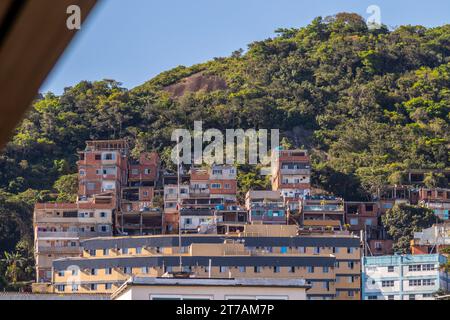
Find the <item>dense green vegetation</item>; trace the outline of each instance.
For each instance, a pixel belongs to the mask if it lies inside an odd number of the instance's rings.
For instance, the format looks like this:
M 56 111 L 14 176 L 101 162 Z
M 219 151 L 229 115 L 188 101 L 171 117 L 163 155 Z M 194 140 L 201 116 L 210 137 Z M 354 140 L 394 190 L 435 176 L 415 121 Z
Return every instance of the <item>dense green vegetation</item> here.
M 393 252 L 406 253 L 410 253 L 410 241 L 413 239 L 414 233 L 430 227 L 439 220 L 434 214 L 433 211 L 427 208 L 413 206 L 404 204 L 396 205 L 385 214 L 382 217 L 383 224 L 386 226 L 386 230 L 394 241 Z
M 60 96 L 49 93 L 38 98 L 0 157 L 0 223 L 4 239 L 0 238 L 0 250 L 12 251 L 19 239 L 31 239 L 31 199 L 71 200 L 74 180 L 70 175 L 76 172 L 76 151 L 84 147 L 85 139 L 128 138 L 137 152 L 143 149 L 157 149 L 166 160 L 172 147 L 170 139 L 173 128 L 193 128 L 194 120 L 204 120 L 204 128 L 279 128 L 286 141 L 296 147 L 304 147 L 312 150 L 315 186 L 351 200 L 366 199 L 387 183 L 401 183 L 405 172 L 411 168 L 449 168 L 450 118 L 450 25 L 427 29 L 421 26 L 402 26 L 394 30 L 382 29 L 370 30 L 359 15 L 342 13 L 332 17 L 317 18 L 304 28 L 279 29 L 275 38 L 251 43 L 247 51 L 239 50 L 228 56 L 190 67 L 179 67 L 161 74 L 138 88 L 127 90 L 115 81 L 82 82 L 68 89 Z M 207 81 L 213 76 L 224 80 L 227 85 L 218 90 L 185 90 L 184 94 L 175 96 L 165 89 L 199 73 Z M 267 182 L 248 167 L 240 173 L 239 182 L 242 193 L 252 184 L 264 187 Z M 449 184 L 441 177 L 430 177 L 428 183 L 438 185 Z

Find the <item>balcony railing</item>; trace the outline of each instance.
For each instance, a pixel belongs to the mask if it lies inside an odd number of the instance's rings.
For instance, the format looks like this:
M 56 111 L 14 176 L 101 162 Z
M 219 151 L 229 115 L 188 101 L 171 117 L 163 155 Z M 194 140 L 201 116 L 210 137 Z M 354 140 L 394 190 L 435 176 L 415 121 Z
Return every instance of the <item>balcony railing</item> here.
M 37 252 L 40 253 L 48 254 L 55 253 L 62 253 L 77 254 L 81 254 L 82 252 L 82 248 L 77 246 L 71 247 L 73 246 L 61 247 L 39 247 L 38 245 L 37 250 Z
M 329 205 L 307 205 L 303 207 L 303 211 L 335 211 L 337 212 L 342 211 L 344 210 L 343 206 Z
M 47 238 L 71 239 L 86 238 L 104 237 L 111 236 L 113 232 L 88 231 L 90 232 L 49 232 L 39 231 L 37 234 L 39 240 L 43 240 Z
M 262 208 L 265 209 L 284 209 L 285 207 L 283 203 L 279 202 L 274 203 L 274 202 L 263 203 L 263 202 L 256 202 L 251 203 L 251 208 L 254 209 Z
M 103 223 L 107 223 L 109 219 L 105 218 L 94 218 L 88 217 L 90 218 L 74 217 L 62 217 L 50 216 L 42 217 L 42 216 L 36 218 L 36 223 L 75 223 L 84 224 L 82 223 L 90 224 Z
M 311 170 L 309 169 L 281 169 L 281 174 L 286 175 L 309 175 L 311 174 Z
M 190 189 L 190 195 L 208 195 L 210 194 L 210 190 L 206 188 L 204 189 Z
M 78 232 L 55 232 L 39 231 L 37 234 L 38 238 L 42 239 L 43 238 L 78 238 Z

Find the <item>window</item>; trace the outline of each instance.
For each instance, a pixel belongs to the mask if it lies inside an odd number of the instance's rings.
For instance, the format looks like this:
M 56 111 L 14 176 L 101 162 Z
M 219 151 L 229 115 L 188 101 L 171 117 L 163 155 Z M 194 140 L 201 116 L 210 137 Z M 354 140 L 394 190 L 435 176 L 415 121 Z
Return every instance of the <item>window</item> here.
M 392 280 L 385 280 L 387 281 L 382 281 L 382 287 L 394 287 L 394 281 Z
M 347 253 L 349 254 L 353 254 L 354 252 L 354 248 L 353 247 L 349 247 L 348 249 L 347 247 Z
M 395 300 L 395 296 L 393 295 L 388 295 L 387 300 Z
M 350 221 L 350 225 L 358 225 L 359 223 L 359 219 L 357 218 L 351 218 Z
M 229 268 L 228 270 L 228 267 L 224 266 L 220 266 L 220 272 L 223 273 L 228 272 Z
M 122 254 L 128 254 L 128 248 L 122 248 Z
M 355 293 L 354 291 L 348 291 L 348 297 L 354 297 Z
M 139 170 L 137 169 L 132 169 L 131 172 L 132 170 L 131 174 L 134 175 L 138 175 L 139 174 Z
M 80 287 L 76 284 L 73 284 L 72 287 L 72 292 L 78 292 L 79 288 Z
M 231 189 L 231 185 L 227 183 L 224 185 L 225 190 L 226 189 Z
M 280 273 L 281 268 L 278 266 L 274 266 L 273 268 L 273 272 L 276 273 Z
M 103 256 L 108 256 L 109 254 L 109 249 L 103 249 Z
M 96 256 L 96 250 L 89 250 L 89 255 L 92 256 Z
M 254 269 L 254 273 L 260 273 L 261 271 L 261 267 L 259 266 L 255 266 Z
M 429 293 L 425 293 L 427 294 L 423 294 L 422 297 L 425 298 L 429 298 L 433 297 L 433 294 Z
M 372 212 L 373 210 L 373 205 L 371 204 L 367 204 L 366 203 L 365 208 L 367 212 Z
M 433 279 L 424 279 L 422 283 L 423 286 L 434 286 L 435 284 L 435 280 Z
M 97 269 L 91 269 L 91 275 L 97 275 Z
M 212 183 L 214 184 L 211 184 L 211 188 L 214 189 L 221 189 L 221 184 L 216 183 Z
M 339 253 L 339 247 L 333 247 L 333 253 Z
M 146 274 L 150 271 L 149 270 L 148 267 L 142 267 L 141 269 L 141 273 Z
M 434 271 L 435 269 L 435 268 L 434 264 L 424 264 L 426 265 L 422 265 L 422 271 Z
M 78 274 L 79 269 L 72 269 L 72 276 L 77 276 Z
M 144 169 L 144 173 L 145 175 L 149 175 L 151 172 L 151 170 L 147 168 L 148 169 Z
M 329 271 L 329 267 L 325 266 L 323 268 L 323 273 L 328 273 Z
M 80 170 L 79 172 L 80 176 L 85 176 L 86 172 L 85 174 L 85 170 Z
M 96 154 L 95 156 L 95 160 L 97 161 L 101 160 L 101 155 L 100 154 Z
M 295 273 L 295 267 L 293 266 L 291 266 L 289 272 L 291 273 Z
M 66 291 L 65 290 L 65 285 L 57 285 L 57 291 L 62 292 Z
M 123 270 L 124 273 L 127 274 L 131 274 L 132 272 L 132 268 L 130 267 L 124 267 Z
M 96 291 L 97 289 L 97 284 L 91 284 L 90 287 L 91 292 L 92 291 Z
M 184 221 L 186 225 L 191 225 L 192 223 L 192 219 L 190 218 L 185 218 Z
M 312 266 L 308 266 L 307 268 L 307 272 L 310 273 L 314 273 L 314 267 Z
M 105 286 L 105 290 L 111 290 L 112 288 L 112 284 L 110 283 L 106 283 Z
M 422 271 L 421 270 L 421 265 L 412 265 L 408 266 L 409 273 L 410 272 Z
M 394 266 L 388 266 L 388 268 L 387 268 L 389 273 L 395 272 L 394 271 Z
M 368 300 L 378 300 L 377 296 L 368 296 Z
M 348 267 L 349 269 L 353 269 L 354 267 L 354 262 L 348 262 Z
M 421 286 L 422 284 L 421 280 L 409 280 L 409 286 Z
M 101 218 L 106 218 L 107 217 L 107 213 L 105 212 L 101 212 L 100 215 Z
M 314 254 L 320 254 L 320 247 L 314 247 Z
M 111 275 L 112 273 L 112 268 L 106 268 L 105 271 L 106 276 L 107 275 Z
M 183 266 L 182 271 L 188 273 L 192 271 L 192 267 L 190 266 Z
M 87 183 L 87 189 L 88 191 L 92 191 L 95 190 L 96 186 L 96 184 L 94 183 Z
M 110 190 L 115 190 L 115 183 L 113 182 L 103 182 L 102 188 L 107 191 Z
M 305 247 L 298 247 L 297 249 L 299 253 L 305 253 Z
M 136 250 L 136 254 L 141 254 L 142 252 L 142 248 L 141 247 L 137 247 Z
M 111 160 L 115 160 L 115 154 L 111 153 L 107 153 L 103 155 L 103 160 L 107 160 L 107 161 Z
M 409 295 L 409 300 L 415 300 L 415 295 Z
M 241 273 L 245 273 L 246 271 L 246 267 L 244 266 L 240 266 L 239 269 L 240 274 Z

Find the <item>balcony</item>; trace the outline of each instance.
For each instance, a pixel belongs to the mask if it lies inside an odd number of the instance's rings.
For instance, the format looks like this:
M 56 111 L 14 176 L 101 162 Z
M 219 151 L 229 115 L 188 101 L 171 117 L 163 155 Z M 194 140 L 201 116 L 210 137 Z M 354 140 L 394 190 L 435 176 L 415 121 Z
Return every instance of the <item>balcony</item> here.
M 252 207 L 250 208 L 259 208 L 257 207 L 266 208 L 284 208 L 284 203 L 282 202 L 251 202 L 250 206 Z
M 306 212 L 334 212 L 342 214 L 344 210 L 344 207 L 339 205 L 306 205 L 303 207 L 303 211 Z
M 82 254 L 82 248 L 77 246 L 73 247 L 68 247 L 70 246 L 64 247 L 40 247 L 38 246 L 36 251 L 37 253 L 48 254 Z
M 39 240 L 52 239 L 78 239 L 78 232 L 54 232 L 38 231 L 37 234 L 37 236 Z
M 49 239 L 53 240 L 60 239 L 65 240 L 63 239 L 72 240 L 77 240 L 81 238 L 107 237 L 112 236 L 112 232 L 88 231 L 90 232 L 46 232 L 40 231 L 37 233 L 38 239 L 36 240 L 45 240 Z
M 92 218 L 70 217 L 61 217 L 51 216 L 47 216 L 45 217 L 37 217 L 35 222 L 38 224 L 43 223 L 60 223 L 65 224 L 63 223 L 72 224 L 88 224 L 107 223 L 109 219 L 101 218 Z
M 310 175 L 311 173 L 311 169 L 292 169 L 282 168 L 281 170 L 281 174 L 284 175 Z
M 207 188 L 196 189 L 194 188 L 195 189 L 190 189 L 190 193 L 189 191 L 191 197 L 200 196 L 209 196 L 210 194 L 210 190 Z

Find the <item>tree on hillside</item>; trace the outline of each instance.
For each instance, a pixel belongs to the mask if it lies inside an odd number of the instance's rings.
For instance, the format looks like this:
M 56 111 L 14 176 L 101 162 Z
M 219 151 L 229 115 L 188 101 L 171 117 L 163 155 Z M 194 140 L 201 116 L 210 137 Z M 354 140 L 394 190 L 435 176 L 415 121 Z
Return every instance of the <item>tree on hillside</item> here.
M 423 180 L 424 184 L 427 188 L 447 188 L 448 186 L 448 181 L 445 176 L 444 174 L 440 173 L 430 172 L 425 175 L 424 182 Z
M 434 215 L 433 211 L 427 208 L 408 205 L 404 204 L 396 205 L 391 209 L 382 217 L 382 221 L 389 235 L 393 238 L 394 242 L 393 248 L 395 252 L 408 253 L 410 252 L 410 242 L 413 238 L 414 232 L 419 232 L 423 229 L 431 227 L 439 219 Z
M 54 187 L 58 194 L 57 202 L 75 202 L 77 198 L 78 190 L 78 174 L 71 174 L 62 176 L 55 182 Z
M 19 241 L 16 246 L 15 250 L 10 252 L 4 252 L 3 256 L 0 260 L 0 270 L 2 273 L 0 276 L 0 288 L 7 288 L 11 286 L 17 288 L 21 286 L 20 282 L 28 282 L 33 280 L 35 274 L 34 267 L 35 263 L 33 249 L 31 245 L 26 241 Z

